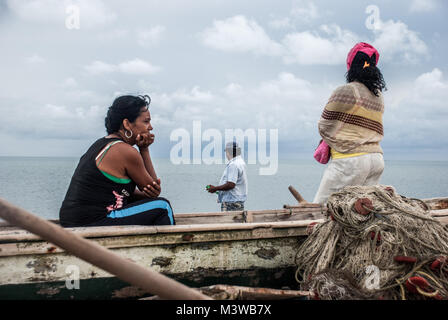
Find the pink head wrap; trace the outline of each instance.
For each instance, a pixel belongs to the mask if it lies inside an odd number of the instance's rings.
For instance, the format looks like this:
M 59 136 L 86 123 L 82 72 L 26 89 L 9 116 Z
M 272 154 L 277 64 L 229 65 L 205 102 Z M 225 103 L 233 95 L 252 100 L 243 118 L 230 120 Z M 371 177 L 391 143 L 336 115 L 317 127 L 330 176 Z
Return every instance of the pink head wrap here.
M 377 50 L 372 46 L 367 43 L 361 42 L 359 43 L 358 43 L 352 48 L 348 54 L 347 59 L 347 70 L 349 70 L 351 66 L 353 60 L 358 52 L 360 51 L 366 54 L 371 58 L 374 53 L 376 56 L 376 63 L 374 64 L 377 64 L 379 59 L 379 54 Z

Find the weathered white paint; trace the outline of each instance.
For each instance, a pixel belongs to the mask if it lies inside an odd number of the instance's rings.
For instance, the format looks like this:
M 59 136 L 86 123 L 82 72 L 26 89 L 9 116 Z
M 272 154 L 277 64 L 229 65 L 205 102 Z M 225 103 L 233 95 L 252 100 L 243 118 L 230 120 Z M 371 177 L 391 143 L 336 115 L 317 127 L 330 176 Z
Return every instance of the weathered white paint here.
M 294 265 L 294 256 L 297 251 L 299 243 L 297 238 L 288 237 L 284 238 L 237 241 L 214 242 L 194 247 L 189 244 L 179 244 L 171 248 L 159 246 L 146 246 L 111 249 L 115 252 L 143 266 L 152 268 L 156 271 L 175 275 L 209 268 L 218 271 L 226 271 L 259 268 L 280 268 Z M 27 255 L 3 257 L 0 260 L 0 285 L 63 281 L 67 280 L 66 268 L 70 265 L 77 265 L 80 270 L 80 280 L 85 279 L 111 277 L 111 275 L 75 257 L 62 252 L 43 255 Z M 167 266 L 153 265 L 154 258 L 162 258 L 172 259 Z M 258 250 L 266 250 L 272 253 L 271 257 L 263 257 Z

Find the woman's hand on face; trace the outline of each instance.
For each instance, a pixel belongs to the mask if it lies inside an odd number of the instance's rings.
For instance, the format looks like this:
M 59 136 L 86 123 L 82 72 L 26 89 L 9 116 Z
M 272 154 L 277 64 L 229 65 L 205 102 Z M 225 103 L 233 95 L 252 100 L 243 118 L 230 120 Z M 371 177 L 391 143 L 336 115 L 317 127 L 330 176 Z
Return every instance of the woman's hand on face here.
M 139 148 L 139 149 L 143 149 L 147 148 L 154 142 L 155 136 L 154 134 L 150 133 L 146 134 L 138 134 L 136 138 L 136 143 Z
M 160 178 L 156 180 L 158 181 L 154 181 L 152 185 L 150 184 L 146 185 L 142 191 L 150 198 L 156 198 L 160 195 L 161 191 L 161 182 Z

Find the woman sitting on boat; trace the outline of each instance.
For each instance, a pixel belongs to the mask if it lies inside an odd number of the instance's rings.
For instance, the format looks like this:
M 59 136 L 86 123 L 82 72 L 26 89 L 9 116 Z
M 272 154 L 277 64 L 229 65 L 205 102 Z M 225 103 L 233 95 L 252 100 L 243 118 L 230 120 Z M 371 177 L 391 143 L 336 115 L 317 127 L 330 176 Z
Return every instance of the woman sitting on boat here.
M 366 43 L 358 43 L 350 51 L 347 58 L 347 71 L 346 78 L 347 84 L 339 87 L 332 94 L 323 112 L 318 124 L 319 132 L 323 140 L 330 148 L 331 160 L 325 171 L 317 193 L 313 202 L 322 204 L 326 202 L 330 195 L 348 185 L 374 185 L 378 184 L 384 169 L 383 151 L 379 144 L 383 137 L 383 130 L 382 119 L 384 111 L 384 105 L 382 90 L 386 88 L 382 74 L 377 65 L 379 58 L 379 53 L 374 47 Z
M 155 141 L 152 133 L 151 118 L 148 108 L 150 101 L 149 96 L 126 96 L 117 97 L 108 111 L 105 124 L 108 135 L 95 141 L 81 158 L 72 178 L 60 211 L 60 222 L 63 227 L 96 226 L 127 225 L 169 225 L 175 224 L 172 209 L 169 201 L 158 196 L 161 191 L 160 180 L 157 176 L 152 163 L 148 147 Z M 133 147 L 136 144 L 139 150 Z

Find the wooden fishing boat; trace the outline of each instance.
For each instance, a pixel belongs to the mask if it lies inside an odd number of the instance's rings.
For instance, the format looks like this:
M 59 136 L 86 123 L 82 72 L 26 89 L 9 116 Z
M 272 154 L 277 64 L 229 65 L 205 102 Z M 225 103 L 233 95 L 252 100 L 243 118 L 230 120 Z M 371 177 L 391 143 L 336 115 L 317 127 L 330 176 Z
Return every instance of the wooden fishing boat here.
M 295 270 L 294 257 L 300 245 L 307 235 L 307 227 L 314 222 L 323 222 L 325 211 L 320 205 L 304 203 L 275 210 L 175 214 L 177 226 L 126 226 L 75 228 L 68 229 L 79 235 L 93 241 L 142 266 L 149 267 L 189 286 L 197 288 L 217 284 L 299 290 L 295 279 Z M 148 296 L 145 292 L 122 281 L 110 274 L 72 255 L 31 233 L 4 223 L 0 227 L 0 299 L 109 299 L 138 298 Z M 425 200 L 431 209 L 431 214 L 444 223 L 448 223 L 448 198 L 434 198 Z M 75 279 L 79 279 L 79 288 L 77 284 Z

